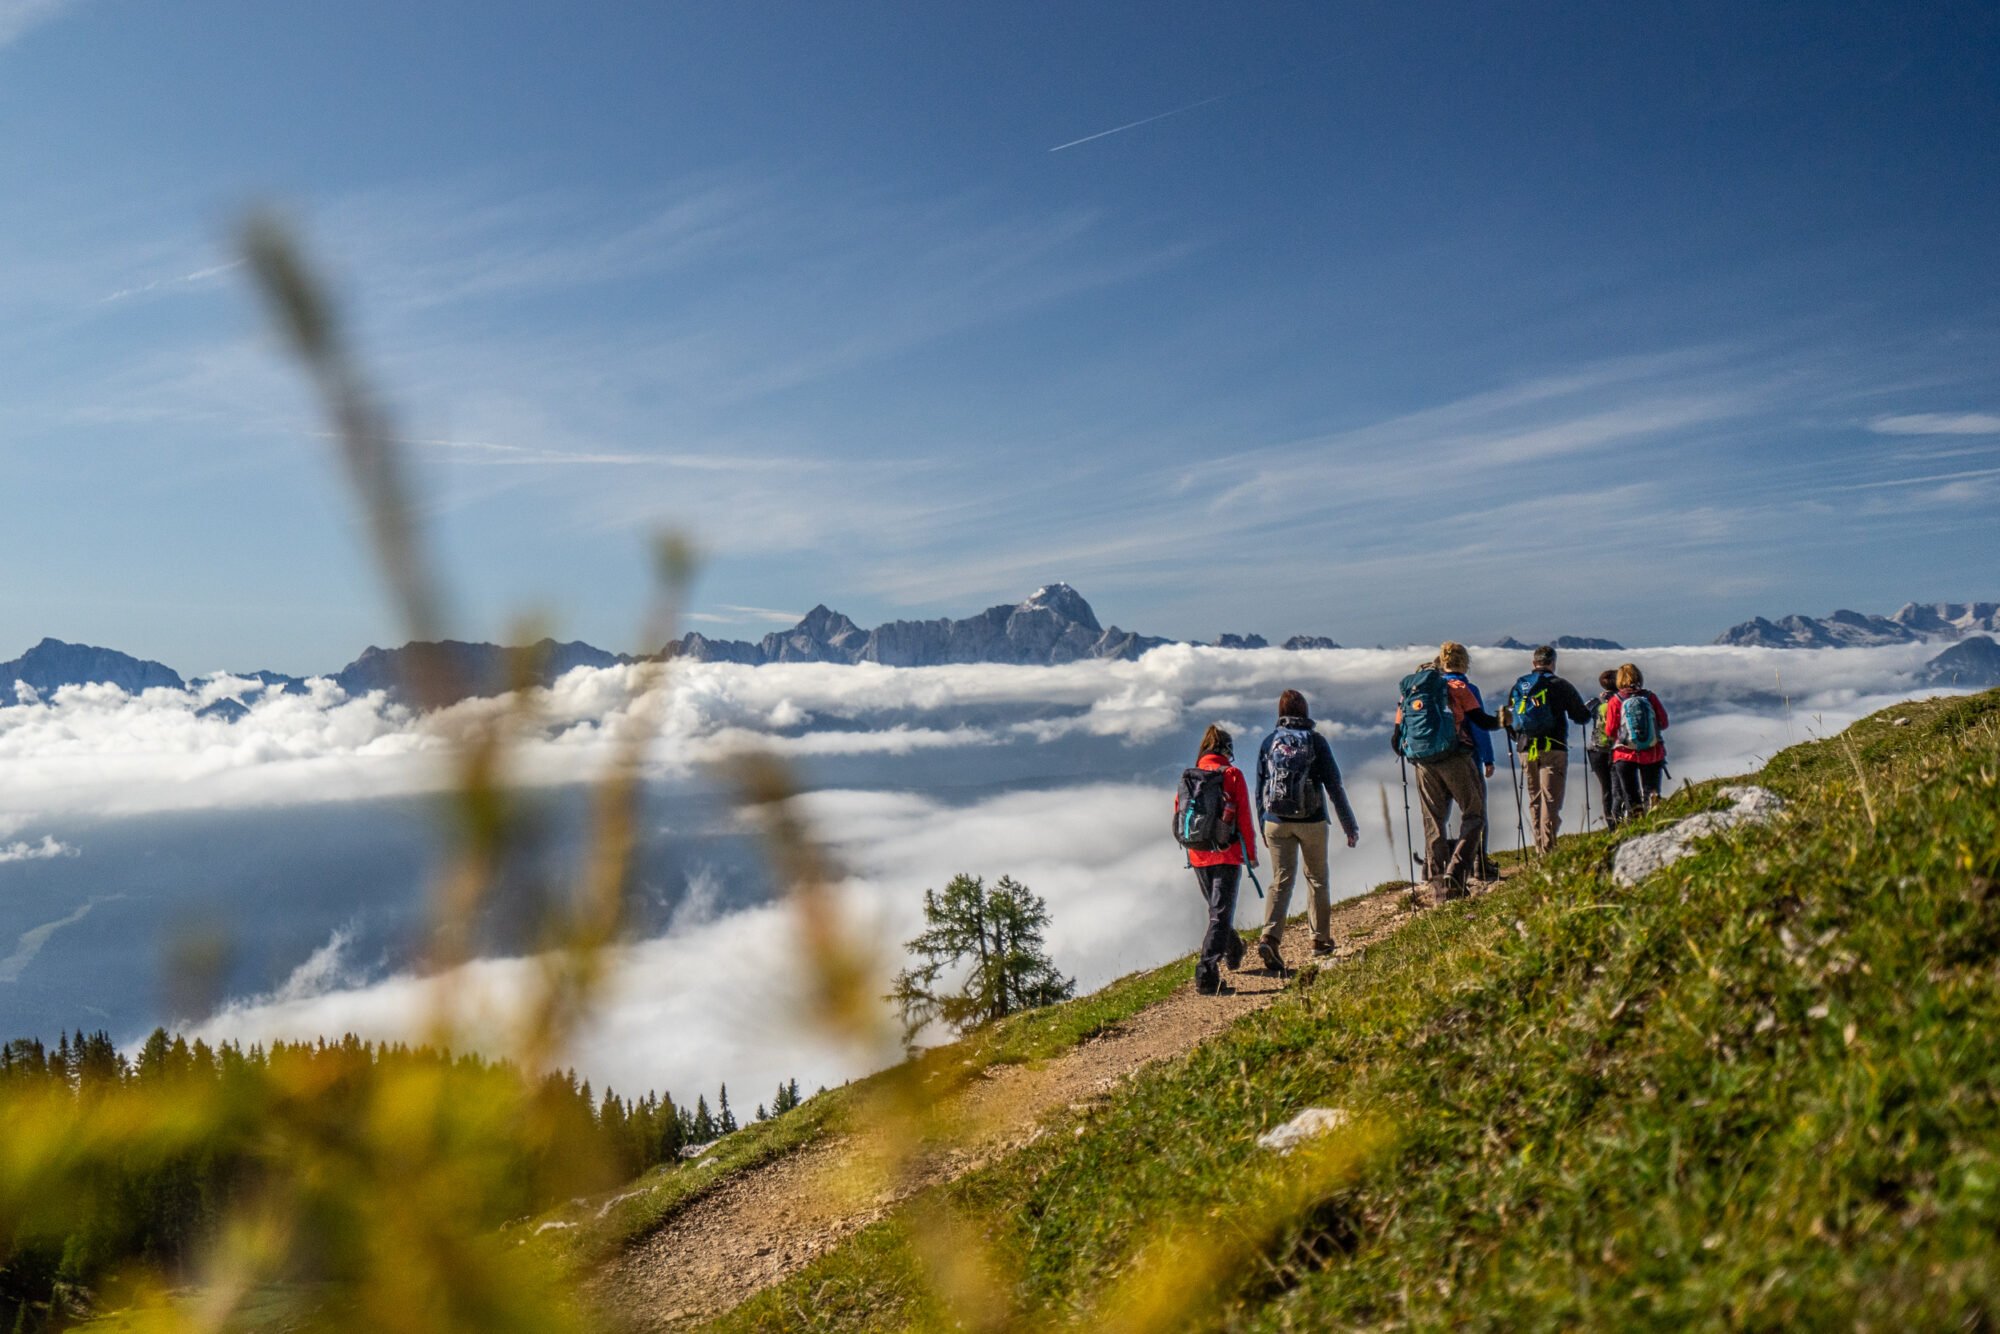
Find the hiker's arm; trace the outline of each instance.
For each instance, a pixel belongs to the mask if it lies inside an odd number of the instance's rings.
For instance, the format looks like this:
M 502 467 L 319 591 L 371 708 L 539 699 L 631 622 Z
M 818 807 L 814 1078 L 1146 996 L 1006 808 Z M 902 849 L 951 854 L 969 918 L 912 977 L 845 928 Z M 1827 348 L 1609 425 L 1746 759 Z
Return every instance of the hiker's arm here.
M 1498 730 L 1501 726 L 1501 720 L 1481 708 L 1467 710 L 1464 716 L 1467 721 L 1486 731 Z
M 1663 704 L 1656 695 L 1652 695 L 1648 692 L 1656 715 L 1659 728 L 1663 731 L 1668 727 L 1669 723 L 1667 712 Z
M 1330 746 L 1323 737 L 1317 737 L 1327 773 L 1327 778 L 1323 785 L 1331 800 L 1350 847 L 1354 846 L 1358 839 L 1358 827 L 1335 760 L 1332 754 Z
M 1256 765 L 1255 806 L 1256 826 L 1260 831 L 1265 821 L 1265 797 L 1270 746 L 1269 736 L 1260 747 Z
M 1563 705 L 1567 715 L 1572 722 L 1587 725 L 1591 719 L 1590 711 L 1573 685 L 1565 681 L 1563 685 Z
M 1247 864 L 1253 867 L 1257 865 L 1257 831 L 1252 825 L 1247 785 L 1241 771 L 1232 766 L 1225 777 L 1225 789 L 1234 788 L 1229 794 L 1236 810 L 1242 852 Z

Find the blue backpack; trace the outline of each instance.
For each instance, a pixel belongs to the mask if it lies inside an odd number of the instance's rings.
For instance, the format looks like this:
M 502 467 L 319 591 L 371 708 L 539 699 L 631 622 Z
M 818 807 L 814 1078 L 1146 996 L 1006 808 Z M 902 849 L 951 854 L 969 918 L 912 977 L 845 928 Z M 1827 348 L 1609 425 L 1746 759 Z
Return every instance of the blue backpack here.
M 1656 712 L 1649 696 L 1643 692 L 1636 692 L 1622 701 L 1618 737 L 1618 747 L 1635 751 L 1646 751 L 1660 744 L 1661 737 Z
M 1316 757 L 1315 734 L 1306 730 L 1280 727 L 1274 731 L 1268 755 L 1268 766 L 1264 796 L 1266 813 L 1284 819 L 1303 819 L 1316 813 L 1320 807 L 1318 785 L 1312 780 L 1312 767 Z
M 1548 698 L 1548 683 L 1554 678 L 1548 673 L 1537 670 L 1524 675 L 1514 685 L 1508 698 L 1512 730 L 1519 735 L 1531 737 L 1555 736 L 1559 729 L 1559 719 Z
M 1401 720 L 1399 750 L 1404 757 L 1416 763 L 1442 758 L 1460 749 L 1457 722 L 1451 709 L 1448 686 L 1442 674 L 1428 666 L 1403 678 L 1399 686 Z

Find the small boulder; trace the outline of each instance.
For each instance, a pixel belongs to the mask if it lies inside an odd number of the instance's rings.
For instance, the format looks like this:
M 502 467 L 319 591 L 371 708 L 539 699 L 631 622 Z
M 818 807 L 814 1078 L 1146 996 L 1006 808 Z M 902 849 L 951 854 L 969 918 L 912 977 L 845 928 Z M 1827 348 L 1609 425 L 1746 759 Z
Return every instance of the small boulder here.
M 1353 1118 L 1344 1108 L 1307 1108 L 1288 1122 L 1265 1133 L 1257 1141 L 1260 1146 L 1286 1155 L 1304 1141 L 1347 1127 Z

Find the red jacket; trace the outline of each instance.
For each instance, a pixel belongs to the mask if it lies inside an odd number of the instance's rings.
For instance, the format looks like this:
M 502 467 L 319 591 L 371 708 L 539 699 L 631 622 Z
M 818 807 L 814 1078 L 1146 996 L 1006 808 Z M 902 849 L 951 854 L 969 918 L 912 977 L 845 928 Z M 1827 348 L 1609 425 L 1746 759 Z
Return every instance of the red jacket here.
M 1244 864 L 1243 849 L 1249 849 L 1249 865 L 1256 866 L 1257 833 L 1254 823 L 1249 793 L 1243 773 L 1218 754 L 1208 753 L 1200 757 L 1197 767 L 1210 770 L 1221 768 L 1225 771 L 1223 780 L 1226 817 L 1232 810 L 1241 835 L 1241 841 L 1224 850 L 1208 851 L 1189 849 L 1186 854 L 1190 864 L 1197 867 Z
M 1668 725 L 1668 716 L 1663 704 L 1650 690 L 1625 688 L 1620 690 L 1605 703 L 1605 729 L 1615 739 L 1618 735 L 1621 723 L 1623 700 L 1635 694 L 1644 695 L 1651 703 L 1661 735 L 1659 743 L 1643 751 L 1634 751 L 1620 744 L 1614 744 L 1612 756 L 1614 762 L 1658 763 L 1665 759 L 1664 732 Z

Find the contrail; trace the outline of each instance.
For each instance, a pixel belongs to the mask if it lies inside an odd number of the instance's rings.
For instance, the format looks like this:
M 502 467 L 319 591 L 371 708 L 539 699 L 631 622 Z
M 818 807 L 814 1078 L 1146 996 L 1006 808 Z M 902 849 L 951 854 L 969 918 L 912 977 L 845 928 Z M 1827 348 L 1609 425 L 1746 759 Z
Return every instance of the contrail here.
M 1214 95 L 1200 100 L 1052 147 L 1048 152 L 1053 153 L 1058 152 L 1205 106 L 1236 94 L 1232 92 Z

